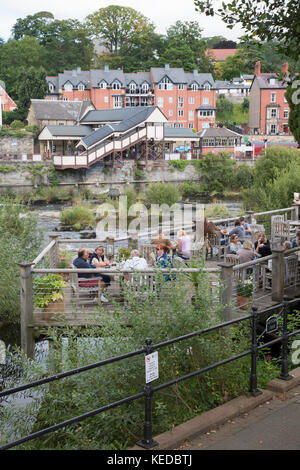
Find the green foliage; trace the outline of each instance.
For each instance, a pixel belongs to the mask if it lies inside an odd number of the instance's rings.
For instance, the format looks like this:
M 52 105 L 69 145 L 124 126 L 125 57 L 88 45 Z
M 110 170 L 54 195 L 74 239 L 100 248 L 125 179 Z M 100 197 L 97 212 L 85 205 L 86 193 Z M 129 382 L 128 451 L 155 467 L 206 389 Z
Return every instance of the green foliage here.
M 300 110 L 299 89 L 295 87 L 296 81 L 294 84 L 290 84 L 287 89 L 285 96 L 288 102 L 290 110 L 289 115 L 289 127 L 291 132 L 292 132 L 295 139 L 300 146 Z
M 198 161 L 199 168 L 201 172 L 201 177 L 205 191 L 212 191 L 221 192 L 231 184 L 233 173 L 233 169 L 234 161 L 230 159 L 229 155 L 225 152 L 221 152 L 217 155 L 211 153 L 207 154 L 204 158 Z
M 178 202 L 181 198 L 181 193 L 179 188 L 175 184 L 169 183 L 154 183 L 149 186 L 146 192 L 145 198 L 148 204 L 166 204 L 170 206 Z
M 182 184 L 181 188 L 182 194 L 184 198 L 197 198 L 203 196 L 203 193 L 205 193 L 204 189 L 202 184 L 197 183 L 193 182 L 186 182 Z
M 175 169 L 180 171 L 184 171 L 186 168 L 190 163 L 190 161 L 186 160 L 169 160 L 168 162 L 170 166 L 171 166 Z
M 20 121 L 18 120 L 16 120 L 12 122 L 10 126 L 13 130 L 22 129 L 24 128 L 24 124 Z
M 237 285 L 237 295 L 243 297 L 250 298 L 253 296 L 254 288 L 253 279 L 251 279 L 249 278 L 244 281 L 238 280 Z
M 235 165 L 234 168 L 234 175 L 232 181 L 231 187 L 237 190 L 250 188 L 253 184 L 254 180 L 254 169 L 248 165 L 246 164 L 241 164 L 239 165 Z
M 5 173 L 3 174 L 16 171 L 17 167 L 8 165 L 0 165 L 0 173 Z
M 106 315 L 102 308 L 99 312 L 99 318 L 106 318 L 101 327 L 85 327 L 84 337 L 79 338 L 79 329 L 66 327 L 62 330 L 49 329 L 47 333 L 52 343 L 45 365 L 47 375 L 76 368 L 133 351 L 141 349 L 146 338 L 151 337 L 154 344 L 216 325 L 222 321 L 222 306 L 212 302 L 210 287 L 207 276 L 203 271 L 199 260 L 194 260 L 200 271 L 193 276 L 178 274 L 176 280 L 165 282 L 162 273 L 158 269 L 155 280 L 155 293 L 141 287 L 141 292 L 133 292 L 128 284 L 123 286 L 124 304 L 116 304 L 112 315 Z M 144 391 L 144 354 L 117 362 L 63 380 L 55 381 L 42 389 L 42 393 L 32 396 L 33 403 L 21 408 L 12 403 L 1 410 L 3 422 L 9 423 L 9 433 L 22 436 L 121 399 Z M 247 391 L 249 386 L 250 368 L 249 356 L 230 363 L 167 388 L 165 393 L 155 393 L 153 401 L 153 435 L 166 431 Z M 24 449 L 75 449 L 79 450 L 98 449 L 129 449 L 143 434 L 144 412 L 144 400 L 137 400 L 34 440 L 23 445 Z M 159 350 L 159 378 L 154 385 L 160 385 L 248 350 L 251 338 L 250 323 L 246 322 L 235 327 L 209 333 L 172 344 Z M 279 372 L 261 356 L 258 361 L 258 384 L 260 388 Z M 22 356 L 16 355 L 17 364 L 22 364 L 23 375 L 32 378 L 41 374 L 36 363 L 23 360 Z M 36 419 L 32 428 L 28 430 L 28 421 L 34 410 Z M 9 435 L 1 434 L 2 443 L 9 439 Z M 62 355 L 62 336 L 66 339 Z M 11 383 L 6 379 L 5 388 Z
M 256 163 L 254 169 L 254 181 L 252 186 L 248 189 L 242 192 L 243 201 L 246 208 L 256 211 L 262 210 L 266 211 L 273 210 L 285 207 L 290 207 L 294 199 L 293 192 L 299 192 L 300 182 L 300 151 L 283 147 L 271 147 Z
M 60 213 L 60 224 L 65 225 L 73 226 L 74 229 L 79 230 L 85 227 L 93 227 L 95 221 L 93 213 L 89 209 L 85 207 L 80 206 L 76 206 L 70 209 L 66 209 Z
M 208 217 L 214 218 L 217 217 L 223 217 L 230 216 L 230 212 L 228 210 L 226 206 L 218 204 L 214 204 L 205 207 L 205 216 Z
M 63 287 L 67 287 L 67 284 L 61 276 L 56 274 L 49 273 L 45 276 L 36 278 L 33 280 L 34 302 L 34 306 L 40 308 L 45 309 L 49 304 L 51 302 L 59 301 L 63 299 Z
M 20 200 L 9 198 L 2 198 L 0 208 L 0 257 L 4 260 L 0 268 L 0 322 L 18 324 L 20 320 L 20 298 L 19 294 L 20 290 L 20 272 L 18 263 L 28 261 L 32 261 L 37 254 L 41 246 L 42 233 L 37 228 L 37 219 L 32 214 L 19 204 Z
M 129 248 L 122 247 L 118 249 L 116 256 L 116 262 L 119 263 L 123 261 L 125 261 L 129 259 L 130 257 L 131 249 Z

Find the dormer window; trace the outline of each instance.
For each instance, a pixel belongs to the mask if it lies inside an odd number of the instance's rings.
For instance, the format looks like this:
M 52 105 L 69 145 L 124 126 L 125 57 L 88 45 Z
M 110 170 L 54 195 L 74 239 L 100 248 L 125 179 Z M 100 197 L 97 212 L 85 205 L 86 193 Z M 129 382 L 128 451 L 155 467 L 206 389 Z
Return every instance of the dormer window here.
M 137 88 L 135 83 L 133 82 L 129 84 L 129 89 L 130 93 L 134 93 L 136 92 L 136 88 Z
M 85 85 L 81 83 L 81 84 L 78 85 L 78 90 L 80 91 L 84 91 L 85 89 Z
M 197 91 L 198 89 L 198 85 L 195 83 L 194 82 L 191 86 L 192 91 Z
M 103 80 L 99 83 L 99 87 L 102 89 L 106 89 L 107 87 L 107 82 Z
M 69 92 L 73 91 L 73 85 L 70 83 L 66 83 L 64 86 L 64 90 L 67 92 Z
M 120 90 L 121 89 L 121 85 L 119 81 L 114 81 L 112 84 L 112 89 L 116 90 Z
M 269 81 L 270 86 L 271 85 L 275 85 L 275 78 L 270 78 Z
M 209 83 L 205 83 L 203 86 L 203 88 L 205 91 L 209 91 L 211 89 L 211 85 Z
M 50 93 L 53 93 L 54 91 L 54 85 L 51 83 L 47 84 L 49 85 L 49 89 Z
M 141 89 L 142 89 L 142 93 L 148 93 L 149 91 L 149 84 L 147 83 L 143 83 Z
M 172 83 L 168 77 L 164 77 L 159 84 L 159 89 L 162 90 L 171 90 L 173 89 L 173 85 Z

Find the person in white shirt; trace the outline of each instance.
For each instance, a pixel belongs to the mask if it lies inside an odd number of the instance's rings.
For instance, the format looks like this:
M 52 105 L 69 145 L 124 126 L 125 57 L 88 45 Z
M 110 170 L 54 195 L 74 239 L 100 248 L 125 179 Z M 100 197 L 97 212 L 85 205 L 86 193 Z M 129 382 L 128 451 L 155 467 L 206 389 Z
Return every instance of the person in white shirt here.
M 143 270 L 148 268 L 148 266 L 147 261 L 143 258 L 139 257 L 139 251 L 135 249 L 131 251 L 130 257 L 125 263 L 123 267 L 124 270 Z M 128 282 L 130 276 L 126 273 L 124 273 L 124 277 Z

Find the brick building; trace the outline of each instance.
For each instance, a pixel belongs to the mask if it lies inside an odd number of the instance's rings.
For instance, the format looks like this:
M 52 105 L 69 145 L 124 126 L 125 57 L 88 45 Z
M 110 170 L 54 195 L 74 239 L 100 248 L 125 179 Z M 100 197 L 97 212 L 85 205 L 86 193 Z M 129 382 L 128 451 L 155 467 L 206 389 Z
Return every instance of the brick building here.
M 249 112 L 249 128 L 253 134 L 280 135 L 289 134 L 288 119 L 289 121 L 289 107 L 285 95 L 287 83 L 279 80 L 276 73 L 261 73 L 261 65 L 259 61 L 255 64 L 255 75 L 250 90 L 249 99 L 250 103 Z M 287 62 L 282 65 L 282 72 L 283 76 L 288 77 L 288 64 Z
M 16 109 L 17 109 L 17 105 L 7 93 L 4 88 L 0 85 L 0 91 L 1 107 L 2 111 L 12 111 Z
M 158 106 L 167 118 L 170 126 L 193 128 L 199 131 L 203 129 L 215 126 L 216 97 L 215 83 L 211 74 L 200 73 L 196 70 L 192 73 L 187 73 L 181 68 L 170 68 L 167 64 L 162 68 L 151 68 L 149 72 L 125 73 L 121 70 L 110 70 L 108 66 L 101 70 L 82 71 L 78 68 L 72 71 L 66 71 L 55 77 L 47 77 L 49 92 L 44 99 L 51 100 L 82 101 L 90 99 L 96 109 L 106 109 L 141 106 Z

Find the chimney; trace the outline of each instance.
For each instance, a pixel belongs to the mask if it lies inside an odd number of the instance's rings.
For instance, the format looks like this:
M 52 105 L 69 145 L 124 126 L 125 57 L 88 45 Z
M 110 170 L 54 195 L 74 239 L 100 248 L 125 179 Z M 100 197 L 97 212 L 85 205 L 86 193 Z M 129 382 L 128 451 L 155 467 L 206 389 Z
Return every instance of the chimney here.
M 194 76 L 198 76 L 198 70 L 196 69 L 194 69 L 193 74 Z
M 108 72 L 109 70 L 109 65 L 105 65 L 104 67 L 104 71 Z
M 81 67 L 77 67 L 77 73 L 80 74 L 81 72 Z
M 169 70 L 170 68 L 169 64 L 165 64 L 165 70 Z
M 72 77 L 76 77 L 77 75 L 77 71 L 78 70 L 74 69 L 72 71 Z
M 289 72 L 288 68 L 289 66 L 288 62 L 285 62 L 282 66 L 282 74 L 287 77 L 289 76 Z
M 255 65 L 255 72 L 254 72 L 257 77 L 260 77 L 261 75 L 261 65 L 260 61 L 257 61 Z

